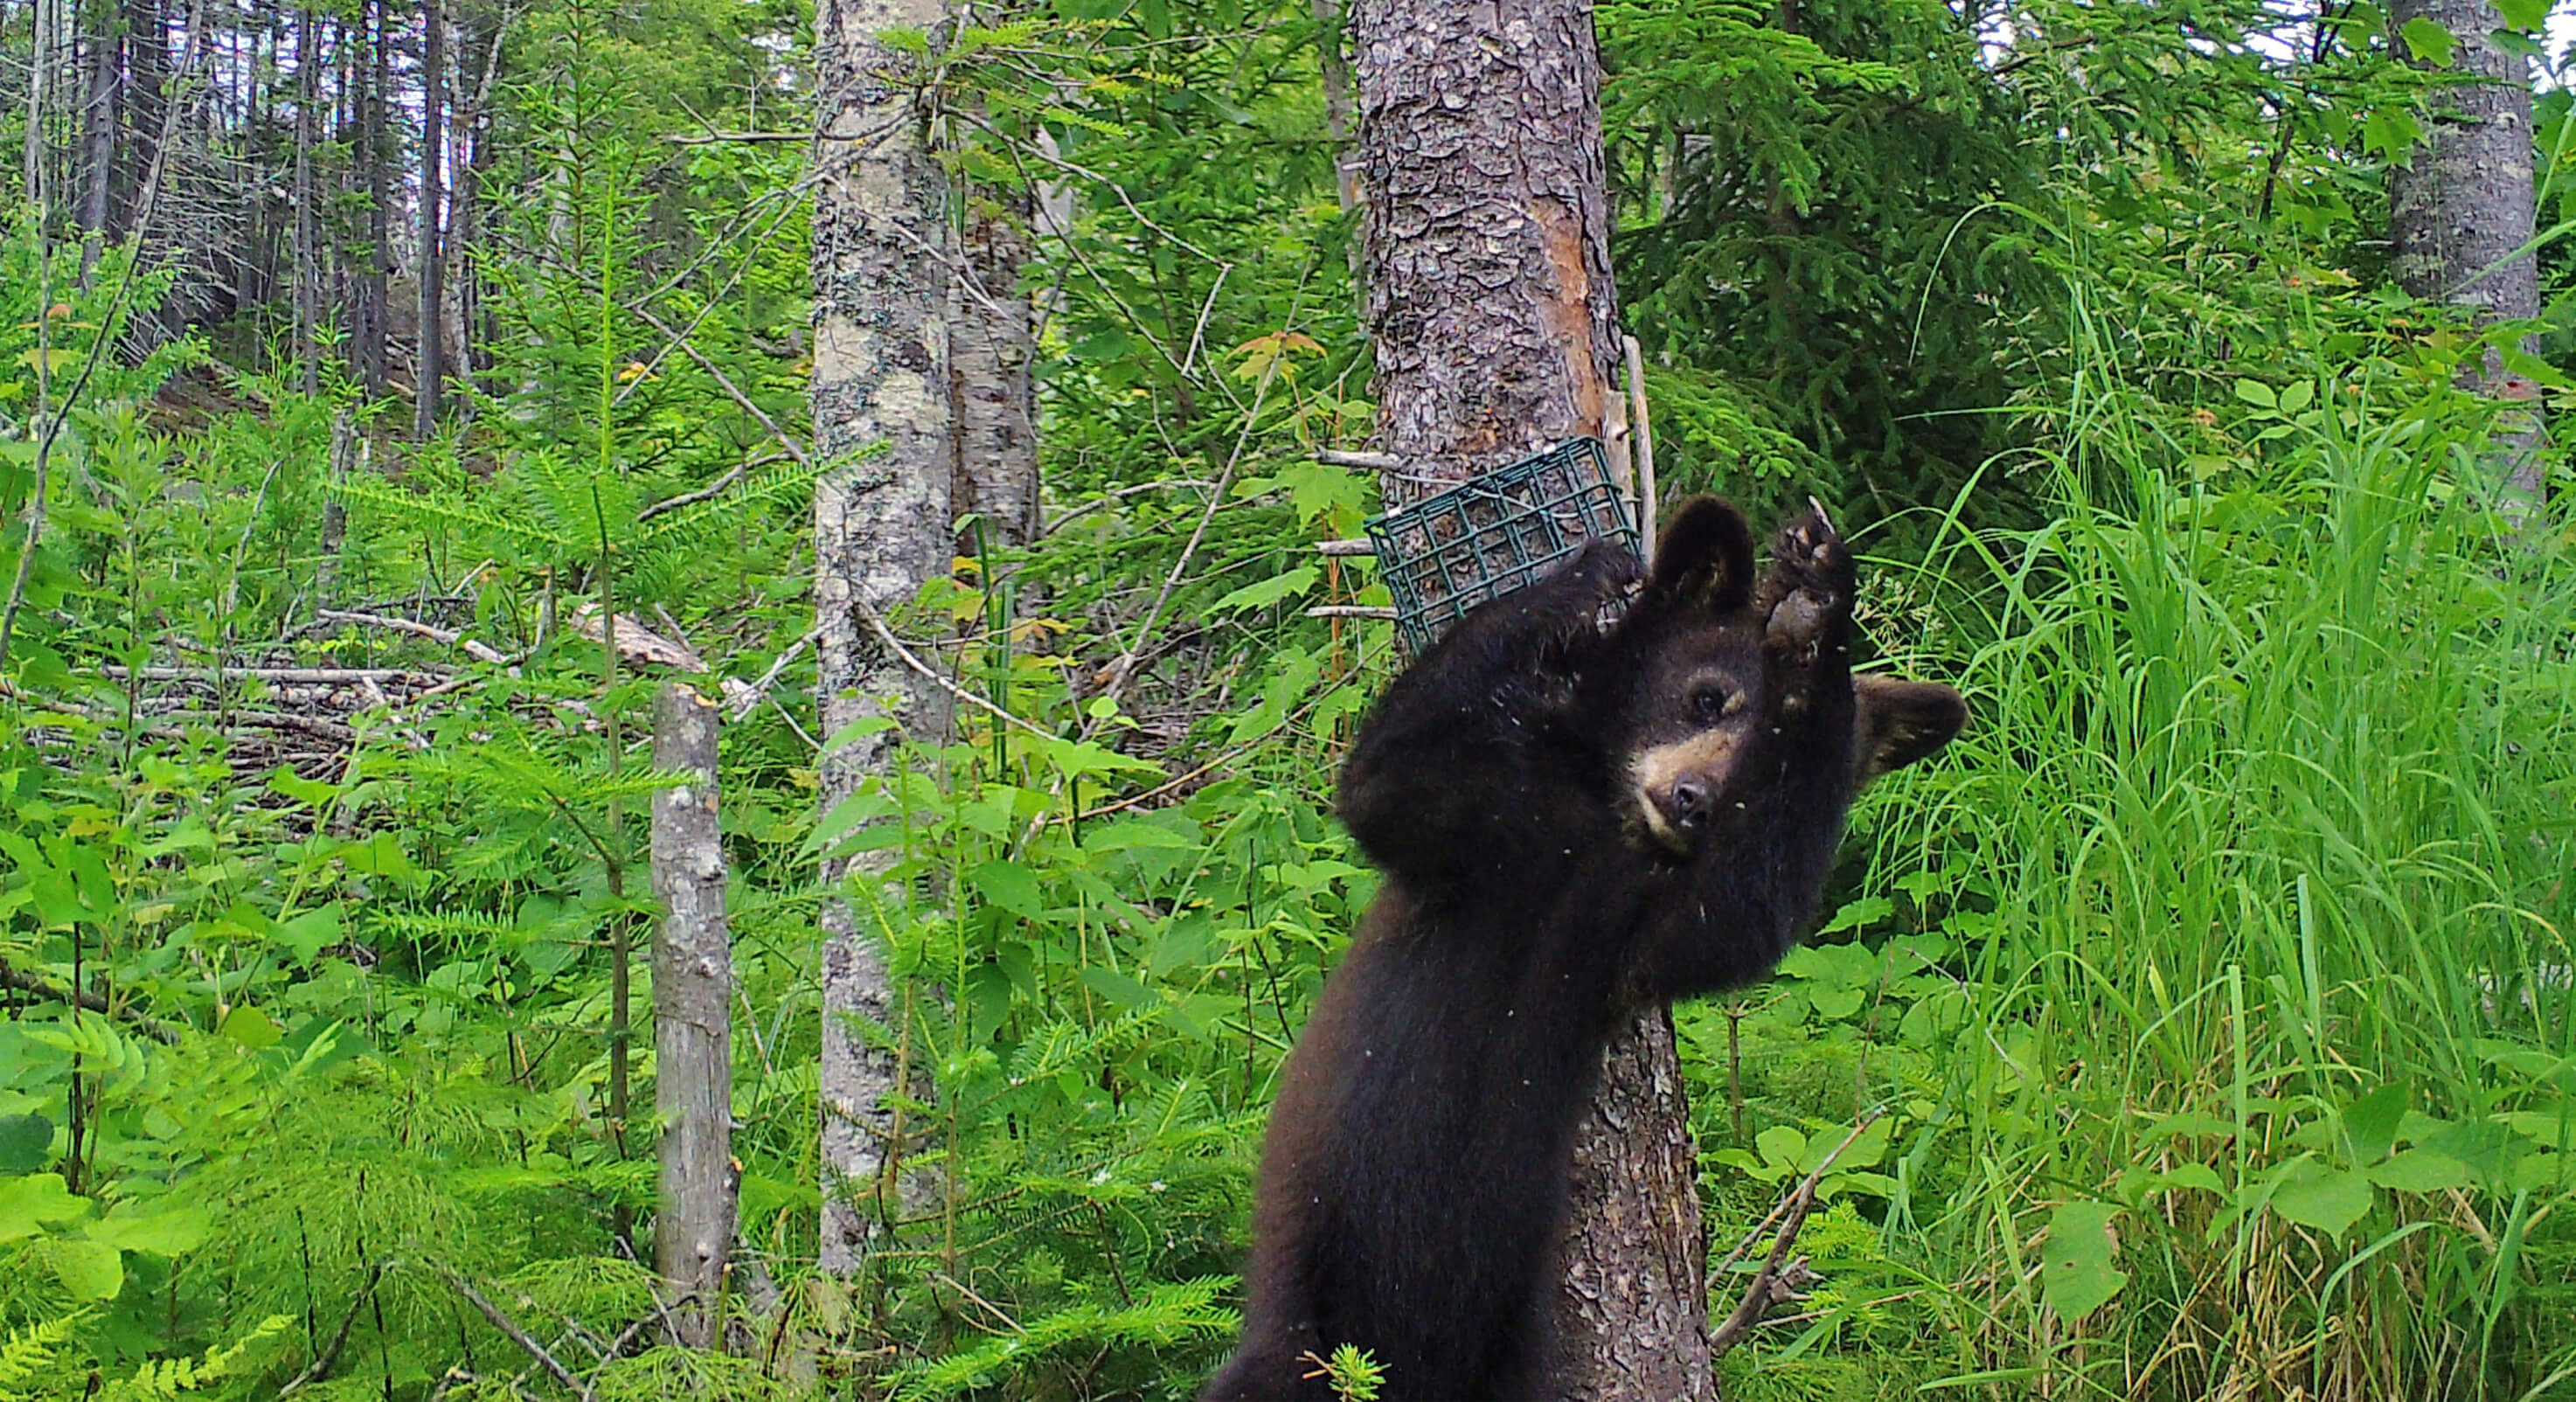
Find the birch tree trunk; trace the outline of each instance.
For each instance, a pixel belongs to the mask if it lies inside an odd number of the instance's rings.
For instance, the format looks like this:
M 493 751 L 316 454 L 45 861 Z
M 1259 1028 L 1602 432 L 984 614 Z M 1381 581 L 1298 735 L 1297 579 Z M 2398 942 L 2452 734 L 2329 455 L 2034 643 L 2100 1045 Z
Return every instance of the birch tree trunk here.
M 1509 0 L 1455 8 L 1432 0 L 1361 0 L 1351 11 L 1365 208 L 1366 316 L 1375 348 L 1382 448 L 1402 460 L 1383 485 L 1393 508 L 1573 435 L 1603 433 L 1618 353 L 1594 28 L 1589 0 Z M 1706 1341 L 1704 1261 L 1691 1145 L 1669 1019 L 1659 1010 L 1638 1018 L 1607 1048 L 1605 1074 L 1579 1132 L 1557 1325 L 1562 1396 L 1593 1402 L 1697 1402 L 1714 1397 Z
M 675 1330 L 684 1346 L 704 1349 L 715 1339 L 725 1264 L 735 1227 L 737 1183 L 730 1156 L 731 964 L 725 900 L 727 873 L 718 813 L 719 708 L 687 685 L 669 682 L 656 694 L 655 768 L 688 774 L 688 782 L 655 792 L 651 828 L 652 885 L 665 910 L 654 945 L 653 988 L 657 1060 L 656 1097 L 660 1125 L 660 1191 L 654 1230 L 655 1264 L 669 1294 Z
M 819 717 L 827 738 L 868 717 L 889 716 L 915 734 L 937 734 L 945 725 L 938 692 L 907 669 L 879 635 L 923 583 L 949 568 L 955 466 L 948 328 L 950 246 L 944 177 L 930 150 L 926 105 L 918 99 L 919 61 L 880 37 L 890 28 L 935 32 L 947 15 L 941 0 L 820 0 L 816 9 L 819 131 L 812 270 L 816 310 L 811 406 L 819 457 L 842 464 L 819 481 L 815 495 Z M 819 1265 L 831 1275 L 855 1272 L 866 1252 L 889 1167 L 890 1117 L 881 1103 L 895 1084 L 894 1058 L 868 1043 L 858 1019 L 889 1027 L 895 1021 L 886 969 L 841 887 L 867 870 L 845 859 L 824 862 L 823 1017 L 819 1094 L 823 1198 Z M 890 763 L 896 736 L 883 731 L 843 742 L 821 758 L 819 803 L 827 813 Z M 849 455 L 880 441 L 888 451 L 854 465 Z
M 2441 26 L 2454 40 L 2452 69 L 2468 79 L 2438 94 L 2428 139 L 2392 174 L 2391 227 L 2394 275 L 2409 294 L 2473 310 L 2480 322 L 2537 318 L 2541 306 L 2536 254 L 2522 250 L 2535 232 L 2534 145 L 2530 78 L 2525 58 L 2494 43 L 2490 33 L 2505 23 L 2486 0 L 2394 0 L 2388 11 L 2393 31 L 2420 17 Z M 2513 496 L 2530 503 L 2542 495 L 2541 418 L 2538 384 L 2506 370 L 2501 353 L 2490 347 L 2468 376 L 2480 392 L 2515 405 L 2498 427 L 2498 468 Z M 2537 338 L 2525 338 L 2522 350 L 2537 355 Z

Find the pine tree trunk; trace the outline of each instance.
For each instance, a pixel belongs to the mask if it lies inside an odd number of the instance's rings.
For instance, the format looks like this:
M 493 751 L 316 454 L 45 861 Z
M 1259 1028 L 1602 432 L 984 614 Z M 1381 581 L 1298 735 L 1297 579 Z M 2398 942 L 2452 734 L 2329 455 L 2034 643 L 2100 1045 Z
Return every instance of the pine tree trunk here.
M 107 225 L 118 148 L 122 36 L 121 16 L 113 5 L 93 5 L 97 25 L 87 44 L 82 119 L 82 136 L 78 159 L 80 186 L 74 221 L 82 236 L 82 276 L 86 282 L 100 252 Z
M 445 16 L 438 0 L 423 0 L 422 134 L 419 215 L 418 325 L 415 370 L 415 437 L 426 441 L 435 432 L 445 368 L 442 328 L 444 266 L 442 167 L 445 162 L 444 116 Z
M 1594 29 L 1589 0 L 1516 0 L 1465 8 L 1424 0 L 1361 0 L 1352 13 L 1365 200 L 1366 316 L 1375 347 L 1382 447 L 1404 463 L 1384 481 L 1388 504 L 1397 507 L 1575 434 L 1602 434 L 1618 356 Z M 1607 1050 L 1604 1076 L 1580 1132 L 1557 1322 L 1562 1396 L 1594 1402 L 1698 1402 L 1712 1398 L 1695 1168 L 1669 1019 L 1658 1011 L 1638 1018 Z
M 126 0 L 128 72 L 126 163 L 130 172 L 125 203 L 113 213 L 109 236 L 118 240 L 132 233 L 143 177 L 155 160 L 166 114 L 164 88 L 169 61 L 166 15 L 159 0 Z
M 1030 540 L 1038 528 L 1039 492 L 1035 414 L 1030 372 L 1034 349 L 1033 305 L 1020 284 L 1032 253 L 1029 234 L 1033 205 L 1026 190 L 976 190 L 968 200 L 963 234 L 965 270 L 951 335 L 958 445 L 953 511 L 960 518 L 972 512 L 984 521 L 989 542 L 1014 547 Z
M 368 246 L 365 266 L 359 280 L 359 302 L 354 350 L 358 375 L 370 394 L 381 394 L 388 376 L 389 347 L 391 240 L 390 136 L 387 114 L 390 79 L 389 49 L 392 39 L 388 0 L 362 0 L 368 39 L 368 64 L 360 102 L 362 134 L 358 156 L 363 182 L 368 194 Z
M 297 65 L 297 112 L 294 157 L 294 352 L 300 384 L 307 395 L 318 391 L 319 372 L 316 336 L 320 294 L 320 264 L 316 243 L 316 188 L 314 167 L 320 85 L 317 12 L 310 0 L 299 8 L 296 51 Z
M 655 700 L 654 767 L 688 776 L 686 783 L 657 791 L 651 803 L 652 888 L 666 910 L 654 944 L 653 981 L 660 1186 L 654 1233 L 655 1264 L 668 1292 L 675 1331 L 686 1347 L 707 1348 L 716 1336 L 725 1266 L 735 1228 L 737 1180 L 730 1155 L 731 965 L 725 898 L 727 871 L 718 814 L 719 708 L 690 687 L 676 682 L 663 685 Z
M 2504 22 L 2486 0 L 2392 0 L 2388 16 L 2395 32 L 2419 17 L 2440 26 L 2454 37 L 2453 70 L 2468 79 L 2434 97 L 2435 116 L 2426 142 L 2392 173 L 2391 226 L 2394 276 L 2414 296 L 2472 309 L 2481 322 L 2536 319 L 2541 306 L 2536 254 L 2521 251 L 2535 230 L 2534 147 L 2530 79 L 2525 58 L 2496 44 L 2489 35 Z M 2515 406 L 2497 428 L 2497 467 L 2511 493 L 2524 501 L 2536 501 L 2542 492 L 2541 413 L 2536 382 L 2508 371 L 2499 352 L 2491 348 L 2465 376 L 2482 392 Z M 2537 337 L 2522 342 L 2525 353 L 2538 355 Z
M 811 402 L 818 457 L 833 463 L 882 440 L 886 452 L 828 473 L 816 490 L 818 686 L 824 735 L 884 712 L 887 697 L 910 734 L 936 736 L 945 725 L 939 693 L 908 669 L 880 637 L 921 584 L 949 568 L 955 462 L 949 358 L 946 186 L 929 144 L 928 113 L 913 91 L 920 61 L 878 37 L 890 28 L 935 33 L 947 16 L 942 0 L 820 0 L 816 9 L 819 130 L 812 261 L 816 313 Z M 869 1247 L 878 1192 L 888 1189 L 891 1116 L 882 1105 L 896 1078 L 895 1057 L 867 1044 L 855 1018 L 896 1023 L 887 970 L 860 930 L 850 899 L 835 895 L 823 907 L 823 1030 L 820 1090 L 823 1191 L 820 1266 L 833 1275 L 855 1272 Z M 894 759 L 892 732 L 844 742 L 821 759 L 819 804 L 828 812 Z M 869 879 L 869 867 L 843 858 L 822 867 L 827 888 Z

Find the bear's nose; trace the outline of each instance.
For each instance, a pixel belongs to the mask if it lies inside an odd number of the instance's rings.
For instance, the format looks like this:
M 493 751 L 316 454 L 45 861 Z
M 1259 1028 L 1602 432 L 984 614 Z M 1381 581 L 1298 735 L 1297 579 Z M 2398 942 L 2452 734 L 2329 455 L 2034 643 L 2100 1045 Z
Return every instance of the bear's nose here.
M 1707 786 L 1696 780 L 1684 779 L 1673 782 L 1668 791 L 1668 808 L 1671 819 L 1678 827 L 1695 828 L 1704 822 L 1710 810 L 1710 795 Z

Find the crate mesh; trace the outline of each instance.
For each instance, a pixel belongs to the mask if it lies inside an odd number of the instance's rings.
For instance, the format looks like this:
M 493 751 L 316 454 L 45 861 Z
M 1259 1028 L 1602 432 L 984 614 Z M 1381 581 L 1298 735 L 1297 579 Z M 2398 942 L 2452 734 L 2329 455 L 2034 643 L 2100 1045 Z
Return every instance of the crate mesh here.
M 1408 650 L 1417 657 L 1475 606 L 1536 582 L 1593 537 L 1611 537 L 1636 550 L 1639 539 L 1624 500 L 1611 481 L 1603 445 L 1596 439 L 1582 436 L 1365 523 Z

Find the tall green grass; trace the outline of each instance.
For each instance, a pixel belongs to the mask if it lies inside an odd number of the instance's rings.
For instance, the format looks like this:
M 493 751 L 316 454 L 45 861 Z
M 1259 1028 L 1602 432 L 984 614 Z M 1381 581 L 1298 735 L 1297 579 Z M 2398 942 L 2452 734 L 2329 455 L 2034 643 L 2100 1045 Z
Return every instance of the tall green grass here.
M 2384 1399 L 2576 1397 L 2576 943 L 2576 573 L 2563 543 L 2539 528 L 2510 541 L 2474 486 L 2487 480 L 2470 408 L 2438 386 L 2383 409 L 2348 382 L 2285 393 L 2244 428 L 2283 427 L 2237 461 L 2193 474 L 2141 410 L 2109 396 L 2075 405 L 2062 451 L 2038 462 L 2055 483 L 2055 519 L 2027 534 L 1948 535 L 1908 589 L 1936 600 L 1977 719 L 1943 766 L 1897 786 L 1861 819 L 1879 838 L 1875 883 L 1906 892 L 1916 928 L 1947 933 L 1912 984 L 1947 985 L 1966 1012 L 1905 1049 L 1866 1011 L 1843 1030 L 1864 1061 L 1857 1098 L 1916 1096 L 1885 1169 L 1892 1184 L 1879 1248 L 1937 1302 L 1926 1344 L 1948 1367 L 1906 1378 L 1988 1395 Z M 2116 1293 L 2075 1319 L 2052 1307 L 2089 1296 L 2052 1283 L 2062 1269 Z M 1889 1042 L 1870 1085 L 1869 1042 Z

